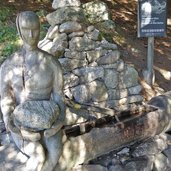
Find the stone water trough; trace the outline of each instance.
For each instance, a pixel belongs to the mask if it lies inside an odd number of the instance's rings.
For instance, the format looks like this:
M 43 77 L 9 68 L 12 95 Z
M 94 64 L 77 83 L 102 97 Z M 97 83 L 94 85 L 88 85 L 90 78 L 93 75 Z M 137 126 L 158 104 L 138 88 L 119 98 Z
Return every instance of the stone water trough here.
M 138 142 L 141 142 L 167 131 L 171 128 L 171 115 L 170 111 L 171 109 L 170 102 L 171 98 L 170 93 L 165 95 L 156 97 L 151 100 L 148 105 L 134 105 L 128 110 L 118 112 L 113 110 L 103 108 L 101 111 L 109 114 L 101 118 L 85 122 L 80 123 L 76 125 L 68 126 L 64 127 L 64 136 L 63 140 L 64 144 L 63 153 L 59 161 L 59 169 L 68 171 L 75 167 L 77 167 L 82 164 L 87 164 L 91 163 L 91 161 L 111 152 L 111 151 L 127 147 Z

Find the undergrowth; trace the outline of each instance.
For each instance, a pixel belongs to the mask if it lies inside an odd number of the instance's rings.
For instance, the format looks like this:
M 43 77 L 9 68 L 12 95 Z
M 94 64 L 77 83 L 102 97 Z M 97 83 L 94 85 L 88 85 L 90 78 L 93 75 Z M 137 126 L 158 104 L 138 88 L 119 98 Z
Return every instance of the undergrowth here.
M 6 58 L 19 49 L 19 47 L 21 47 L 22 42 L 20 39 L 19 35 L 18 35 L 15 23 L 16 14 L 14 15 L 12 15 L 16 12 L 13 9 L 5 7 L 1 7 L 0 10 L 0 63 L 2 63 Z M 46 11 L 42 10 L 41 10 L 37 12 L 37 14 L 40 18 L 41 23 L 40 39 L 41 39 L 46 35 L 47 29 L 49 26 L 45 20 Z

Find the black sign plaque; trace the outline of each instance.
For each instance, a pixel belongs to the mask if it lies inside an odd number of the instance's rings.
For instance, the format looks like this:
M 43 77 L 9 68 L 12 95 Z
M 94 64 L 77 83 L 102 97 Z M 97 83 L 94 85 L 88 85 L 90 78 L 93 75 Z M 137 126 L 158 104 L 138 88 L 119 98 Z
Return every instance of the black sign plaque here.
M 161 37 L 166 36 L 167 18 L 167 0 L 139 0 L 138 3 L 138 37 Z

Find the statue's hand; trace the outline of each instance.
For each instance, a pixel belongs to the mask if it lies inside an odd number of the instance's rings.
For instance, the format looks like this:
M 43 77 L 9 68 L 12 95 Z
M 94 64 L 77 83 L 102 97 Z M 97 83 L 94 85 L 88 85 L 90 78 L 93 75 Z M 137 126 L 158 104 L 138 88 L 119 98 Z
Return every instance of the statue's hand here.
M 38 141 L 42 138 L 41 137 L 40 133 L 36 132 L 34 132 L 28 131 L 24 129 L 21 127 L 21 129 L 20 129 L 22 137 L 26 140 L 31 141 L 33 142 Z
M 14 123 L 11 117 L 9 120 L 8 118 L 8 121 L 6 125 L 6 128 L 7 132 L 11 132 L 16 134 L 21 135 L 20 129 L 14 125 Z
M 63 122 L 61 122 L 57 121 L 54 125 L 53 124 L 51 128 L 44 131 L 44 136 L 48 138 L 54 135 L 62 128 L 63 124 Z
M 12 119 L 11 118 L 8 122 L 7 127 L 7 129 L 11 132 L 20 136 L 22 137 L 20 138 L 22 138 L 29 141 L 34 141 L 32 142 L 40 140 L 41 137 L 39 133 L 35 132 L 37 133 L 33 132 L 24 130 L 25 129 L 21 127 L 21 128 L 16 127 L 14 124 Z

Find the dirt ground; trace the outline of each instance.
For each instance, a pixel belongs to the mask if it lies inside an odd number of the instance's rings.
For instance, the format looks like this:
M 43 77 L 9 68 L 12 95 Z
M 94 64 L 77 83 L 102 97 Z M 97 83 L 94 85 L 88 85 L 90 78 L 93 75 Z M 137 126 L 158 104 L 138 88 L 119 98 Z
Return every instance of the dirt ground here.
M 128 63 L 134 65 L 138 72 L 140 76 L 140 80 L 143 86 L 147 88 L 143 95 L 149 95 L 149 89 L 152 95 L 156 95 L 156 90 L 161 88 L 165 91 L 171 91 L 171 1 L 168 0 L 168 18 L 167 33 L 167 37 L 155 38 L 154 66 L 155 74 L 155 86 L 151 87 L 144 83 L 142 75 L 142 71 L 146 68 L 147 44 L 147 38 L 137 38 L 137 0 L 127 1 L 129 0 L 101 0 L 108 4 L 109 10 L 111 14 L 112 19 L 116 24 L 116 32 L 121 35 L 122 39 L 123 39 L 122 43 L 118 43 L 115 37 L 113 39 L 115 43 L 117 43 L 123 59 Z M 5 0 L 0 0 L 1 6 L 6 6 L 15 9 L 13 14 L 15 19 L 16 12 L 17 13 L 24 10 L 32 10 L 36 12 L 40 9 L 43 9 L 49 12 L 49 13 L 54 10 L 51 7 L 52 2 L 50 0 L 45 2 L 38 2 L 34 0 L 11 0 L 3 1 Z M 84 3 L 92 0 L 81 0 L 82 3 Z
M 112 13 L 112 18 L 115 23 L 120 26 L 120 31 L 121 35 L 125 38 L 125 43 L 120 46 L 120 49 L 122 53 L 124 60 L 128 62 L 129 63 L 134 64 L 136 69 L 138 70 L 139 74 L 142 79 L 142 71 L 145 67 L 146 69 L 147 49 L 147 38 L 137 38 L 137 2 L 136 0 L 130 1 L 132 2 L 125 0 L 115 0 L 116 4 L 113 6 L 108 2 L 110 8 Z M 158 87 L 160 87 L 166 91 L 167 91 L 171 90 L 171 1 L 168 1 L 168 14 L 167 37 L 157 38 L 155 38 L 155 43 L 154 62 L 155 78 L 156 76 L 155 83 L 155 84 L 153 88 Z

